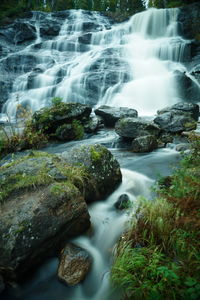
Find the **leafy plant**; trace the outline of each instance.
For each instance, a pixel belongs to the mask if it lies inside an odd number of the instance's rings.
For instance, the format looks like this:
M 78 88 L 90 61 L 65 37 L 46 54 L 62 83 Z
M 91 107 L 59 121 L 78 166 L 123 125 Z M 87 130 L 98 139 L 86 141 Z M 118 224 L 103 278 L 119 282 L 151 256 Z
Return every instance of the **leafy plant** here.
M 60 97 L 54 97 L 54 99 L 53 97 L 51 101 L 53 106 L 56 106 L 61 104 L 62 102 L 62 98 Z

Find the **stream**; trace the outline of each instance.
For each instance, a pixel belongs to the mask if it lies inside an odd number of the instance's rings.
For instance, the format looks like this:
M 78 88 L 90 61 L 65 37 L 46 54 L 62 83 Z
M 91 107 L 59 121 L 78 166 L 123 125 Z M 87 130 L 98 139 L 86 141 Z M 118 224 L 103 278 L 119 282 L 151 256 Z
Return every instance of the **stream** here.
M 140 116 L 153 116 L 157 110 L 173 104 L 181 100 L 177 86 L 176 77 L 176 71 L 187 72 L 185 66 L 181 63 L 188 50 L 188 42 L 178 35 L 177 9 L 150 9 L 144 12 L 136 14 L 127 21 L 120 24 L 112 24 L 110 20 L 97 12 L 69 11 L 68 16 L 63 22 L 58 35 L 50 40 L 40 35 L 40 27 L 43 21 L 53 22 L 57 15 L 34 12 L 33 17 L 27 21 L 36 28 L 37 37 L 33 43 L 19 50 L 20 57 L 25 58 L 27 54 L 34 58 L 35 67 L 33 71 L 28 70 L 15 79 L 9 99 L 3 107 L 3 114 L 15 115 L 18 104 L 29 106 L 32 112 L 49 105 L 52 97 L 62 97 L 65 102 L 79 102 L 97 107 L 104 104 L 112 106 L 124 106 L 137 109 Z M 52 153 L 60 153 L 76 145 L 99 143 L 106 146 L 119 161 L 124 179 L 121 184 L 108 198 L 90 205 L 89 210 L 91 217 L 92 228 L 89 232 L 72 240 L 76 244 L 86 249 L 91 255 L 93 259 L 92 268 L 84 282 L 75 287 L 68 287 L 58 281 L 56 274 L 59 259 L 53 258 L 48 260 L 24 283 L 3 293 L 1 300 L 116 300 L 120 299 L 120 292 L 112 289 L 109 279 L 114 246 L 125 227 L 130 216 L 130 212 L 116 210 L 114 204 L 121 194 L 127 193 L 133 204 L 131 215 L 135 211 L 137 197 L 142 196 L 152 198 L 151 187 L 159 176 L 168 176 L 180 158 L 180 153 L 174 150 L 173 145 L 145 154 L 137 154 L 129 152 L 125 143 L 121 143 L 113 130 L 102 129 L 96 134 L 84 140 L 52 145 L 42 150 Z
M 151 187 L 159 176 L 166 176 L 171 174 L 172 170 L 177 164 L 180 158 L 180 153 L 174 150 L 173 146 L 166 148 L 157 150 L 147 154 L 134 154 L 130 152 L 126 148 L 119 148 L 118 139 L 115 133 L 109 130 L 101 130 L 97 135 L 85 140 L 50 146 L 44 150 L 50 153 L 60 153 L 78 144 L 92 144 L 96 143 L 106 145 L 120 163 L 123 179 L 119 187 L 107 198 L 94 203 L 89 206 L 92 228 L 87 233 L 72 240 L 72 242 L 88 251 L 93 259 L 92 269 L 83 282 L 75 287 L 69 287 L 59 282 L 56 275 L 58 264 L 58 258 L 53 258 L 49 259 L 22 285 L 7 291 L 2 296 L 2 300 L 52 300 L 56 299 L 63 300 L 115 300 L 120 299 L 120 292 L 113 290 L 110 284 L 110 269 L 114 247 L 120 235 L 126 226 L 131 214 L 135 213 L 137 197 L 142 196 L 146 197 L 151 200 L 152 196 Z M 120 195 L 124 193 L 128 195 L 133 204 L 131 211 L 121 210 L 117 210 L 114 205 Z

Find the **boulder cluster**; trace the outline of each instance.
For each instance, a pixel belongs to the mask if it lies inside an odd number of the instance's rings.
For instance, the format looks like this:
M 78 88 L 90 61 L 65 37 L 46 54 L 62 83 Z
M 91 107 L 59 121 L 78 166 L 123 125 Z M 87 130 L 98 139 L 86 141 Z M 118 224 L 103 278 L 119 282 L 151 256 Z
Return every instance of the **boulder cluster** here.
M 117 134 L 123 139 L 132 141 L 131 150 L 134 152 L 149 152 L 159 147 L 165 146 L 167 142 L 169 142 L 173 140 L 174 135 L 180 134 L 185 131 L 190 131 L 196 129 L 199 116 L 199 105 L 185 102 L 179 102 L 169 107 L 167 107 L 157 112 L 156 116 L 150 120 L 144 117 L 138 117 L 137 111 L 133 109 L 129 109 L 125 107 L 113 108 L 109 106 L 102 106 L 95 110 L 95 113 L 102 118 L 105 126 L 114 127 Z

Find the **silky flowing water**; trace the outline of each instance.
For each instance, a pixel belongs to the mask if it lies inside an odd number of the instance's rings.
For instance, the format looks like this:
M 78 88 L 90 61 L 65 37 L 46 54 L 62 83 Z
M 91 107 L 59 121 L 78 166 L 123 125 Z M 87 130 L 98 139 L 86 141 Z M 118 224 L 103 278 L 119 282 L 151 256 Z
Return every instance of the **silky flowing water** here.
M 64 20 L 58 36 L 51 39 L 45 39 L 40 36 L 40 24 L 44 19 L 50 22 L 54 18 L 53 14 L 35 12 L 29 22 L 35 26 L 37 34 L 35 42 L 20 51 L 20 56 L 33 55 L 37 61 L 34 71 L 26 72 L 16 78 L 9 99 L 4 106 L 3 112 L 15 117 L 17 105 L 29 106 L 33 112 L 45 106 L 50 105 L 52 97 L 61 97 L 66 102 L 78 102 L 92 105 L 94 107 L 104 104 L 114 106 L 125 106 L 137 109 L 140 115 L 151 116 L 155 114 L 158 109 L 171 105 L 181 100 L 178 92 L 175 74 L 176 70 L 187 71 L 181 63 L 188 50 L 188 41 L 184 40 L 178 35 L 177 19 L 178 9 L 163 10 L 150 9 L 144 12 L 136 14 L 126 22 L 119 24 L 114 24 L 106 17 L 96 12 L 70 11 L 68 17 Z M 24 284 L 8 291 L 4 294 L 2 299 L 40 300 L 105 300 L 120 299 L 120 292 L 112 289 L 109 280 L 113 249 L 118 238 L 124 229 L 130 216 L 130 212 L 116 210 L 114 204 L 122 193 L 128 194 L 133 204 L 132 213 L 136 210 L 137 196 L 152 197 L 150 188 L 159 175 L 164 176 L 171 174 L 172 166 L 176 164 L 179 159 L 179 153 L 170 148 L 160 149 L 147 154 L 134 154 L 128 151 L 126 147 L 119 142 L 116 134 L 112 131 L 103 130 L 86 140 L 57 145 L 53 145 L 43 150 L 53 153 L 59 153 L 68 149 L 75 145 L 94 143 L 99 143 L 107 146 L 118 160 L 122 169 L 123 179 L 122 183 L 108 198 L 90 205 L 89 210 L 91 217 L 92 229 L 84 235 L 73 240 L 74 243 L 86 249 L 93 258 L 92 268 L 84 282 L 75 287 L 68 287 L 58 281 L 56 277 L 58 262 L 57 258 L 50 259 Z M 95 30 L 89 30 L 90 26 L 95 26 Z

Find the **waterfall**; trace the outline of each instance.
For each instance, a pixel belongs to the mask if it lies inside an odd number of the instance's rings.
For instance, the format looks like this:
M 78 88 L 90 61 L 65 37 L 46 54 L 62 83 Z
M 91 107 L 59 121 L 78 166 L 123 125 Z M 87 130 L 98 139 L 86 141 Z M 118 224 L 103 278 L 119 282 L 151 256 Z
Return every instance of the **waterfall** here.
M 173 104 L 180 99 L 176 88 L 175 71 L 181 68 L 181 64 L 187 51 L 188 41 L 184 40 L 178 35 L 177 26 L 177 9 L 150 9 L 137 14 L 124 23 L 112 25 L 110 19 L 96 12 L 89 12 L 81 10 L 71 10 L 66 12 L 66 17 L 58 20 L 62 23 L 58 35 L 54 37 L 42 34 L 47 26 L 58 19 L 59 15 L 55 13 L 45 13 L 37 12 L 33 13 L 33 17 L 25 22 L 35 26 L 37 35 L 34 42 L 15 53 L 20 59 L 19 73 L 14 81 L 9 98 L 2 110 L 13 117 L 16 112 L 16 107 L 19 103 L 25 106 L 29 106 L 33 112 L 50 104 L 53 97 L 60 97 L 66 102 L 75 102 L 86 103 L 96 107 L 102 104 L 118 106 L 125 106 L 137 109 L 140 115 L 153 115 L 157 109 Z M 12 54 L 2 60 L 5 61 L 12 58 Z M 32 65 L 28 67 L 29 61 Z

